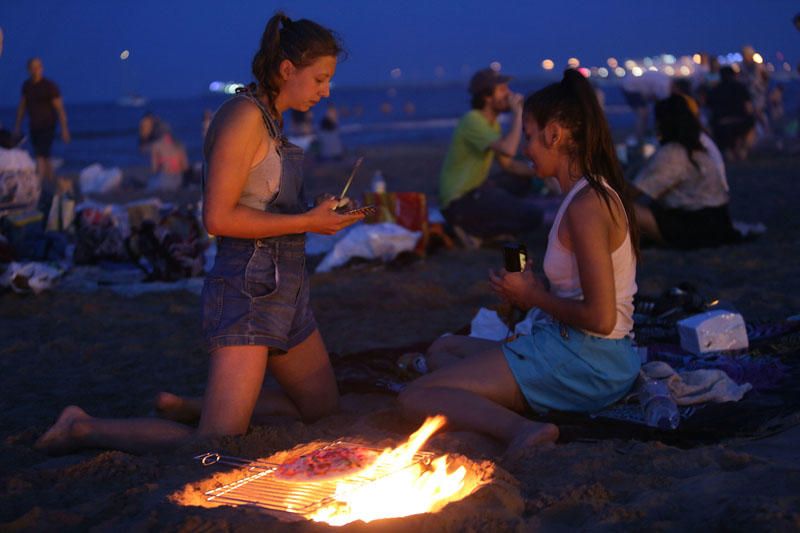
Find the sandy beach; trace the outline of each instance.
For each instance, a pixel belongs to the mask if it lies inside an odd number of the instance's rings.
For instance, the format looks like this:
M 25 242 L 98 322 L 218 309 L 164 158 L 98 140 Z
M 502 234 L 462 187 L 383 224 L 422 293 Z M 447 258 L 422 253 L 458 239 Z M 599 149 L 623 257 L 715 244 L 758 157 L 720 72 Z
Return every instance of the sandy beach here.
M 0 293 L 0 531 L 58 530 L 277 531 L 328 531 L 329 525 L 303 521 L 288 524 L 255 509 L 186 505 L 178 494 L 198 494 L 215 487 L 215 469 L 203 467 L 192 457 L 212 449 L 248 459 L 262 458 L 306 443 L 344 438 L 378 447 L 402 442 L 416 427 L 401 419 L 391 394 L 343 392 L 340 413 L 310 425 L 284 420 L 253 426 L 245 436 L 193 443 L 175 451 L 138 456 L 115 451 L 90 450 L 53 459 L 33 449 L 33 443 L 66 405 L 79 405 L 92 415 L 108 417 L 152 416 L 154 395 L 164 390 L 187 395 L 202 395 L 208 360 L 200 342 L 199 297 L 189 292 L 170 292 L 127 298 L 105 290 L 91 294 L 54 290 L 37 296 Z M 435 513 L 343 526 L 344 531 L 687 530 L 797 531 L 800 524 L 800 412 L 778 421 L 766 421 L 789 430 L 680 448 L 654 440 L 614 439 L 571 439 L 503 461 L 501 445 L 484 436 L 462 432 L 436 434 L 426 449 L 456 455 L 493 479 L 474 494 Z M 501 264 L 499 249 L 467 249 L 438 250 L 421 261 L 394 265 L 360 265 L 313 276 L 312 302 L 328 350 L 338 358 L 372 349 L 396 349 L 430 342 L 442 334 L 464 328 L 480 307 L 497 303 L 487 284 L 487 270 Z M 800 229 L 798 156 L 764 153 L 728 167 L 734 219 L 766 224 L 767 234 L 744 244 L 689 252 L 645 248 L 637 279 L 641 293 L 656 294 L 680 282 L 692 282 L 704 295 L 731 303 L 749 320 L 785 318 L 800 313 Z M 357 154 L 366 159 L 353 188 L 355 197 L 365 190 L 375 169 L 383 171 L 390 189 L 436 193 L 438 173 L 446 143 L 372 146 L 352 151 L 344 162 L 307 164 L 308 194 L 338 191 Z M 531 255 L 540 270 L 548 227 L 525 237 Z M 121 201 L 143 197 L 143 192 L 125 188 L 105 200 Z M 195 188 L 169 200 L 197 200 L 200 192 Z M 126 178 L 142 171 L 129 168 Z

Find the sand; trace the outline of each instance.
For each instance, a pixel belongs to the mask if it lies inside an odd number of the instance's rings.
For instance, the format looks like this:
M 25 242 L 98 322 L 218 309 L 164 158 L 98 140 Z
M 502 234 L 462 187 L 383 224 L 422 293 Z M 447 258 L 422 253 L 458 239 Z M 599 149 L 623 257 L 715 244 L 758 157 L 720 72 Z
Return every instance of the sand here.
M 95 416 L 150 416 L 158 390 L 199 396 L 203 392 L 207 359 L 200 343 L 199 298 L 188 292 L 176 292 L 127 298 L 105 291 L 89 294 L 54 291 L 35 296 L 2 293 L 0 302 L 0 529 L 13 531 L 111 529 L 322 531 L 328 526 L 306 522 L 288 524 L 250 508 L 181 506 L 174 496 L 189 487 L 198 492 L 212 488 L 221 471 L 200 466 L 192 457 L 211 449 L 246 458 L 266 457 L 301 444 L 344 437 L 379 446 L 401 443 L 416 427 L 400 418 L 390 395 L 349 393 L 342 397 L 342 412 L 308 426 L 287 419 L 253 427 L 245 436 L 193 443 L 177 450 L 140 456 L 114 451 L 91 450 L 52 459 L 31 446 L 67 404 L 79 405 Z M 618 439 L 567 442 L 532 451 L 511 461 L 501 461 L 502 446 L 484 436 L 463 432 L 434 435 L 429 450 L 455 454 L 494 479 L 475 494 L 436 513 L 343 527 L 348 531 L 497 531 L 590 529 L 715 530 L 797 530 L 800 524 L 800 426 L 762 439 L 737 439 L 682 450 L 659 442 Z M 466 325 L 479 307 L 496 303 L 486 283 L 486 270 L 501 263 L 498 249 L 439 251 L 422 261 L 394 267 L 368 265 L 313 276 L 313 306 L 329 351 L 339 354 L 425 342 Z M 772 154 L 729 166 L 734 218 L 767 224 L 768 234 L 749 244 L 690 252 L 645 249 L 638 277 L 641 292 L 653 294 L 684 280 L 694 283 L 704 294 L 728 301 L 748 318 L 780 318 L 800 313 L 800 287 L 797 266 L 800 255 L 800 215 L 795 205 L 800 194 L 797 158 Z M 382 169 L 390 189 L 435 192 L 438 167 L 447 146 L 407 144 L 359 149 L 367 159 L 352 189 L 359 194 L 375 169 Z M 343 162 L 308 166 L 310 193 L 337 191 L 357 154 Z M 525 238 L 534 261 L 542 261 L 546 228 Z M 122 190 L 112 199 L 119 201 L 143 196 L 134 190 Z M 197 190 L 183 193 L 182 199 L 197 198 Z M 782 421 L 789 427 L 800 415 Z

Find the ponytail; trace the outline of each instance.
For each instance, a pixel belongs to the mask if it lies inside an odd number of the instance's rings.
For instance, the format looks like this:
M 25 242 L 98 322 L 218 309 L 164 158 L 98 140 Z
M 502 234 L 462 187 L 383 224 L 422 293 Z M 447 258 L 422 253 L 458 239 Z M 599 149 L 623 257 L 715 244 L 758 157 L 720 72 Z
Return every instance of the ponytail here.
M 639 233 L 629 187 L 626 182 L 614 148 L 612 137 L 605 115 L 598 101 L 592 86 L 581 73 L 574 69 L 566 69 L 561 81 L 550 85 L 530 95 L 525 101 L 524 114 L 533 118 L 541 129 L 554 120 L 570 132 L 571 143 L 566 147 L 569 158 L 587 180 L 590 186 L 602 197 L 613 216 L 609 192 L 603 184 L 603 180 L 617 193 L 621 200 L 628 219 L 628 223 L 635 254 L 639 257 Z
M 267 97 L 269 110 L 274 117 L 280 121 L 280 117 L 275 106 L 275 102 L 281 88 L 279 68 L 282 60 L 289 60 L 298 68 L 307 67 L 317 59 L 326 56 L 338 57 L 344 54 L 343 47 L 339 38 L 334 32 L 312 21 L 305 19 L 293 21 L 282 11 L 278 11 L 268 21 L 262 35 L 259 48 L 253 58 L 251 66 L 255 81 L 249 84 L 245 90 L 255 93 L 260 91 Z

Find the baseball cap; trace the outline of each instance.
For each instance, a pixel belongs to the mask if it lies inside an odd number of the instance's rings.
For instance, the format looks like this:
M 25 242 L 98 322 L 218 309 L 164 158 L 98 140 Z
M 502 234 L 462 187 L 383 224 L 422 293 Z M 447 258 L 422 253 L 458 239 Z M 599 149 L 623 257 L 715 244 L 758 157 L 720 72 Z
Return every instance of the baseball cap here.
M 468 91 L 472 94 L 477 94 L 488 91 L 493 90 L 495 86 L 506 83 L 512 79 L 510 76 L 502 75 L 498 72 L 490 68 L 486 68 L 478 71 L 471 78 Z

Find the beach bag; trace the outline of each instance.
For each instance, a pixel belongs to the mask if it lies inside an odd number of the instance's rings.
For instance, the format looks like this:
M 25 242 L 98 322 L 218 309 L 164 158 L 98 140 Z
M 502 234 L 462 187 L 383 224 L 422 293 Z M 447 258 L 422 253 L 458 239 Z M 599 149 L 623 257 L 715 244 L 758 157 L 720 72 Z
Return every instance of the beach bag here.
M 146 219 L 139 225 L 133 228 L 130 236 L 126 241 L 126 248 L 131 259 L 146 272 L 148 281 L 174 281 L 180 279 L 199 276 L 203 273 L 205 260 L 204 253 L 208 245 L 208 240 L 191 206 L 187 206 L 173 210 L 156 223 Z
M 75 264 L 95 264 L 101 261 L 123 262 L 129 258 L 125 247 L 123 235 L 116 221 L 112 215 L 104 210 L 91 207 L 86 207 L 80 211 L 75 220 L 76 226 L 76 245 L 73 258 Z
M 11 210 L 22 208 L 29 209 L 36 207 L 41 193 L 41 180 L 35 171 L 35 164 L 25 150 L 17 149 L 0 149 L 0 215 Z
M 413 232 L 420 232 L 421 236 L 414 250 L 418 255 L 424 255 L 427 248 L 429 237 L 429 227 L 427 201 L 425 194 L 420 192 L 386 192 L 382 193 L 366 192 L 364 195 L 365 205 L 375 205 L 377 209 L 365 218 L 365 222 L 372 224 L 386 222 L 394 223 Z

